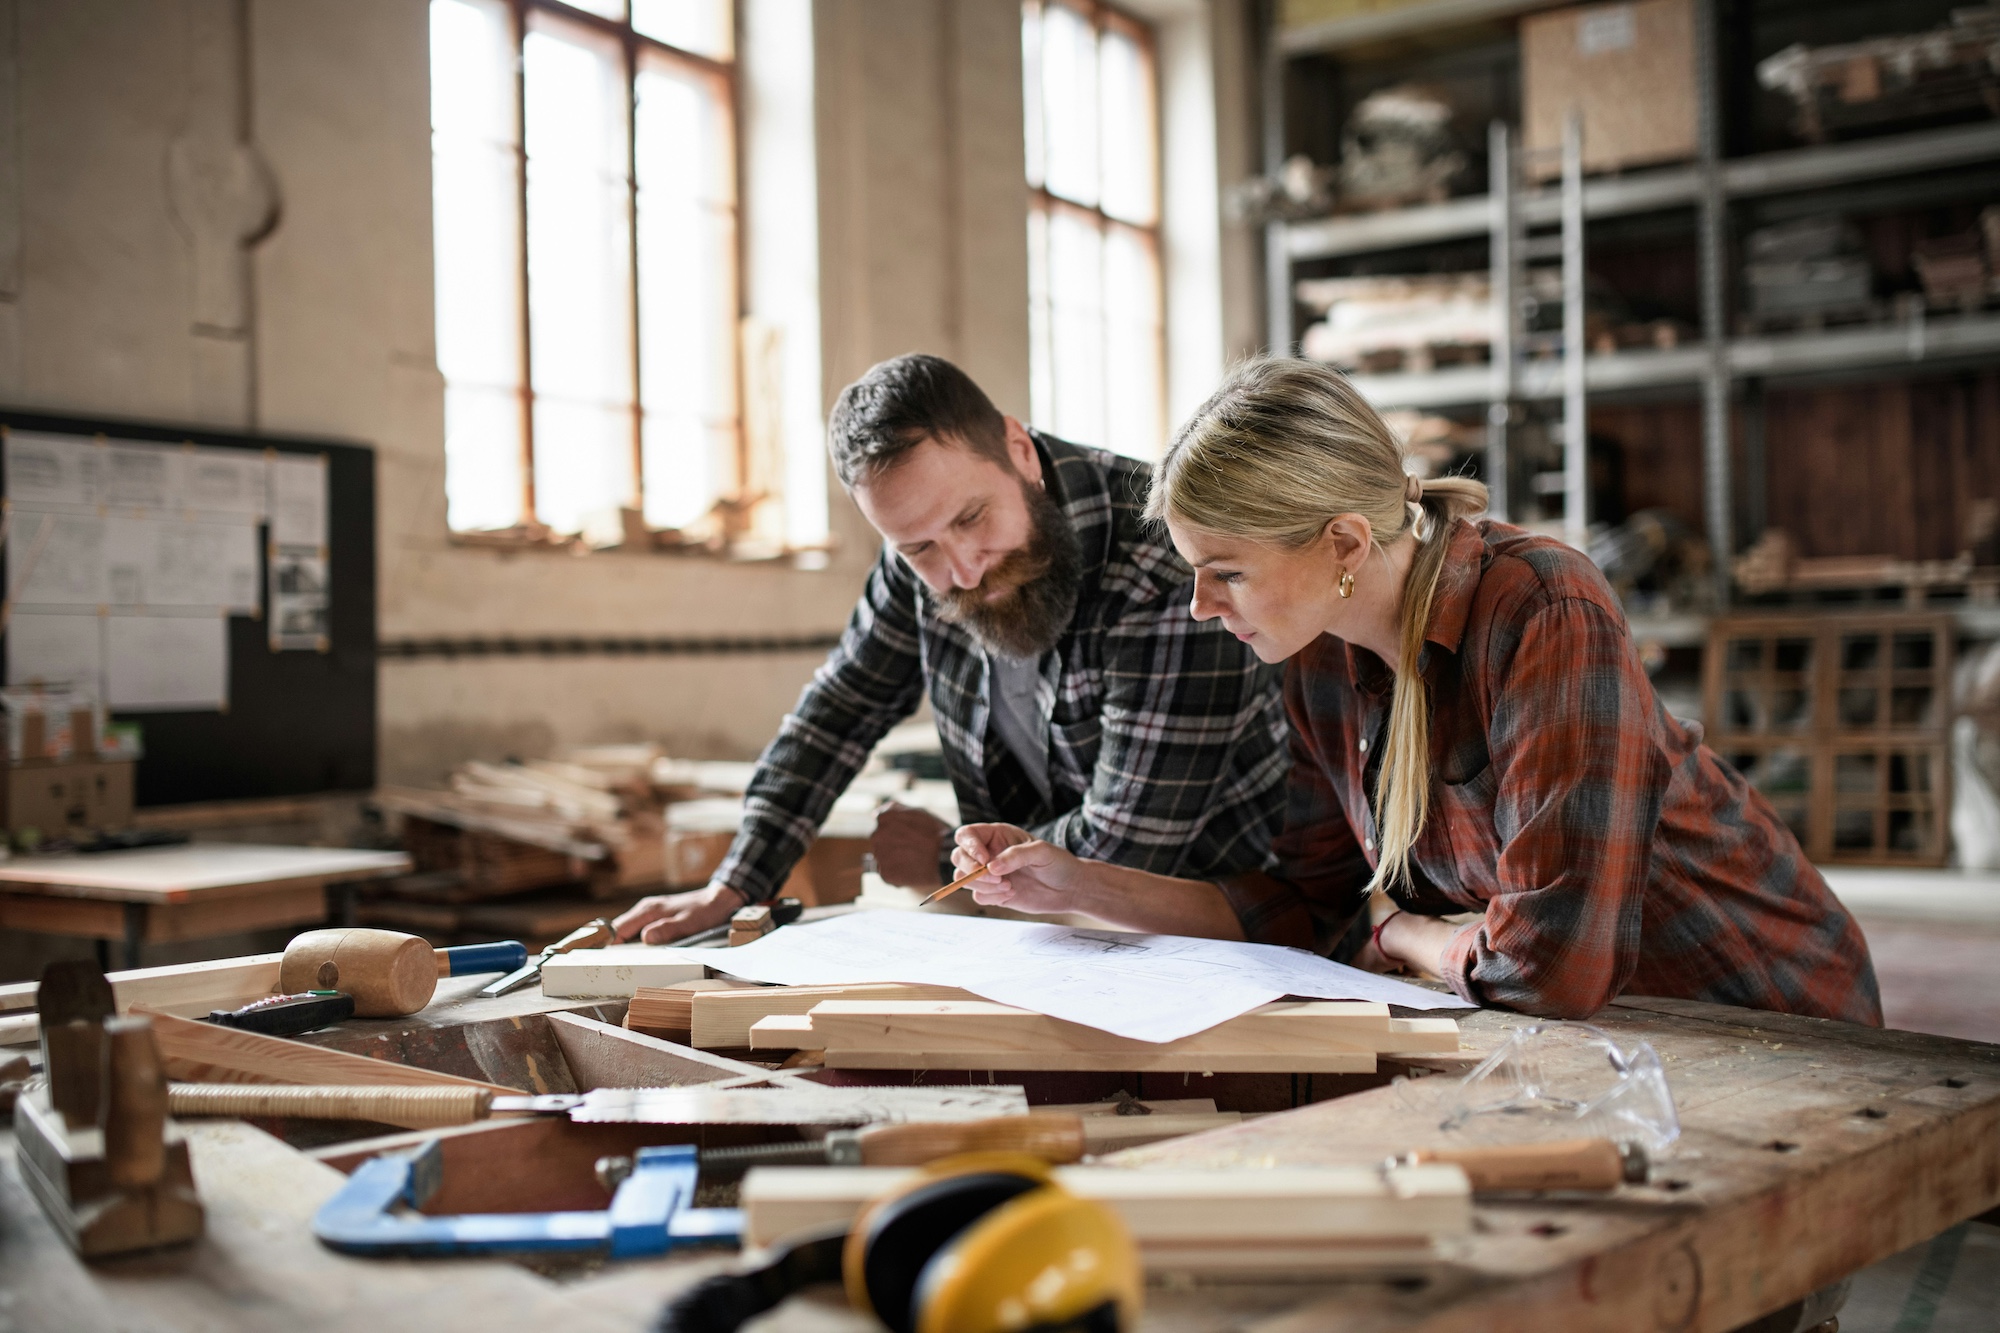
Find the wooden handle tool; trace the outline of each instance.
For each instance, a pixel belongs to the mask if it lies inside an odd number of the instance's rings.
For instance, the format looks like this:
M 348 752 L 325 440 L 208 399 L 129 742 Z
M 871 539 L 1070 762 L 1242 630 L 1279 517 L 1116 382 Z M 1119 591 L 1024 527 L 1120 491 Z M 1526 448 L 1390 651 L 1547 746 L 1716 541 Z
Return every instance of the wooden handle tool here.
M 174 1083 L 168 1089 L 167 1108 L 175 1116 L 263 1116 L 375 1121 L 416 1129 L 461 1125 L 489 1117 L 494 1093 L 481 1087 L 419 1086 L 269 1086 L 222 1084 Z
M 1077 1162 L 1086 1152 L 1083 1120 L 1075 1115 L 1043 1113 L 954 1122 L 886 1124 L 860 1129 L 834 1130 L 818 1141 L 704 1149 L 699 1159 L 704 1172 L 736 1173 L 755 1166 L 804 1165 L 859 1166 L 912 1166 L 967 1152 L 1007 1152 L 1029 1154 L 1054 1164 Z
M 1420 1150 L 1409 1153 L 1404 1160 L 1413 1164 L 1435 1163 L 1456 1164 L 1464 1170 L 1475 1192 L 1576 1190 L 1609 1191 L 1625 1183 L 1642 1183 L 1647 1177 L 1650 1162 L 1640 1144 L 1618 1144 L 1609 1139 L 1595 1138 L 1533 1144 Z
M 923 899 L 919 906 L 928 905 L 950 895 L 987 872 L 988 864 L 981 864 L 977 868 Z
M 1080 1116 L 1061 1114 L 1030 1114 L 957 1122 L 887 1124 L 864 1129 L 857 1136 L 862 1166 L 918 1166 L 944 1157 L 969 1152 L 1016 1152 L 1030 1155 L 1058 1165 L 1079 1161 L 1085 1153 L 1084 1130 Z

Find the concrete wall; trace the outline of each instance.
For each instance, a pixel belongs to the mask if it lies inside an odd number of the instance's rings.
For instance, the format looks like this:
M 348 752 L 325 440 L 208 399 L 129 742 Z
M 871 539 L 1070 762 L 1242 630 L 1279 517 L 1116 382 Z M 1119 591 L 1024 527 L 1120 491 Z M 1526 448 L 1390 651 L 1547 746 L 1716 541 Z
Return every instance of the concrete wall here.
M 823 570 L 611 553 L 581 558 L 467 548 L 450 542 L 444 521 L 442 391 L 433 348 L 426 0 L 422 0 L 0 0 L 0 400 L 15 406 L 352 438 L 377 449 L 381 636 L 386 640 L 512 635 L 741 637 L 831 634 L 843 623 L 877 542 L 835 485 L 831 489 L 832 560 Z M 1026 415 L 1028 366 L 1019 25 L 1016 0 L 747 0 L 753 82 L 758 23 L 812 23 L 818 234 L 762 230 L 800 227 L 798 201 L 746 178 L 746 249 L 770 280 L 751 273 L 750 298 L 795 323 L 814 311 L 777 290 L 817 261 L 819 346 L 794 362 L 817 379 L 787 428 L 805 430 L 845 383 L 881 357 L 935 350 L 963 364 L 1008 412 Z M 382 678 L 382 780 L 428 782 L 460 758 L 539 753 L 577 743 L 656 737 L 689 754 L 750 755 L 764 742 L 818 660 L 816 652 L 724 657 L 384 660 Z M 246 251 L 235 243 L 273 187 L 278 221 Z

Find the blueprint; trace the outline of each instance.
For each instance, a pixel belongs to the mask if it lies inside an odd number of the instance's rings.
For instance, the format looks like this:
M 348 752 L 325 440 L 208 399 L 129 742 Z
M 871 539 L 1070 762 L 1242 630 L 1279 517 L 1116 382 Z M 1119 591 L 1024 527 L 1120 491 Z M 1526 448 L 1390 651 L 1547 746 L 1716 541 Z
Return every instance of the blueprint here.
M 718 952 L 710 966 L 743 979 L 777 984 L 820 985 L 892 982 L 957 986 L 989 999 L 1140 1040 L 1164 1042 L 1194 1034 L 1284 996 L 1381 1002 L 1420 1010 L 1467 1007 L 1460 999 L 1350 967 L 1298 949 L 1228 941 L 1079 929 L 1052 924 L 900 911 L 864 911 L 777 930 L 749 944 Z

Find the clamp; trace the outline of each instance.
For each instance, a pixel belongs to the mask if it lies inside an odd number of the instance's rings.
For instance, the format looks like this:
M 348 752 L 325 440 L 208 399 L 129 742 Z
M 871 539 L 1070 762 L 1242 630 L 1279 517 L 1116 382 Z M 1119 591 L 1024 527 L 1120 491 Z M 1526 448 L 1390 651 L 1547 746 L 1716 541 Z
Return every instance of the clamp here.
M 640 1148 L 606 1210 L 428 1216 L 417 1212 L 443 1182 L 441 1142 L 433 1138 L 410 1154 L 384 1154 L 363 1163 L 314 1217 L 314 1234 L 332 1250 L 368 1257 L 414 1257 L 531 1252 L 598 1252 L 611 1259 L 646 1257 L 701 1244 L 738 1245 L 744 1229 L 741 1209 L 692 1207 L 699 1169 L 697 1151 L 691 1144 Z

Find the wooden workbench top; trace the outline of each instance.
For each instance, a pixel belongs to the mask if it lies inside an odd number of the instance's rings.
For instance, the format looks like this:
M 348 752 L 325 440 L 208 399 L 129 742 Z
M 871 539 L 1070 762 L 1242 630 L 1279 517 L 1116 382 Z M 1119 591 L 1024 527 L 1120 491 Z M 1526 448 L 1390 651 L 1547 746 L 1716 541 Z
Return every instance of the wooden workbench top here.
M 1148 1328 L 1266 1333 L 1598 1329 L 1611 1333 L 1721 1333 L 2000 1202 L 2000 1047 L 1675 1001 L 1624 1000 L 1595 1021 L 1623 1045 L 1648 1040 L 1662 1055 L 1679 1104 L 1684 1136 L 1647 1185 L 1604 1200 L 1481 1200 L 1473 1238 L 1427 1281 L 1153 1287 L 1148 1293 Z M 341 1181 L 338 1174 L 244 1125 L 194 1127 L 195 1174 L 211 1216 L 208 1236 L 185 1250 L 85 1267 L 62 1247 L 18 1182 L 8 1137 L 0 1135 L 0 1285 L 16 1302 L 6 1311 L 22 1329 L 208 1330 L 448 1328 L 642 1330 L 667 1294 L 720 1264 L 714 1257 L 623 1264 L 558 1282 L 501 1261 L 380 1262 L 337 1257 L 310 1239 L 310 1215 Z M 1370 1162 L 1439 1137 L 1402 1091 L 1386 1087 L 1108 1158 L 1114 1163 L 1276 1169 L 1307 1163 Z M 823 1295 L 792 1301 L 758 1325 L 759 1333 L 835 1333 L 872 1327 Z M 1467 1046 L 1489 1050 L 1528 1018 L 1489 1011 L 1465 1019 Z M 1599 1058 L 1577 1043 L 1550 1058 L 1556 1069 Z
M 0 891 L 31 891 L 46 895 L 169 905 L 308 881 L 331 882 L 387 876 L 407 872 L 412 864 L 405 853 L 330 848 L 228 844 L 193 844 L 88 854 L 73 853 L 19 858 L 0 863 Z

